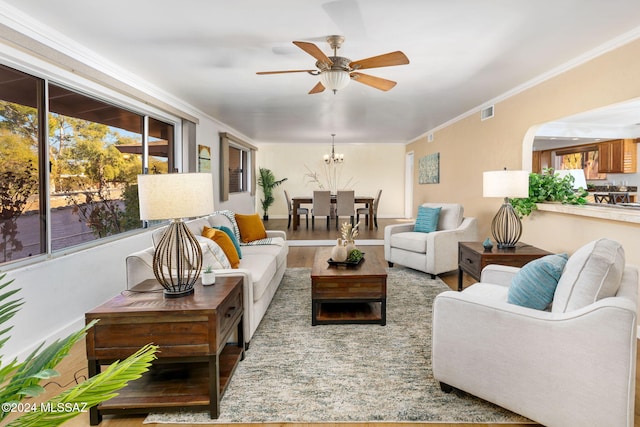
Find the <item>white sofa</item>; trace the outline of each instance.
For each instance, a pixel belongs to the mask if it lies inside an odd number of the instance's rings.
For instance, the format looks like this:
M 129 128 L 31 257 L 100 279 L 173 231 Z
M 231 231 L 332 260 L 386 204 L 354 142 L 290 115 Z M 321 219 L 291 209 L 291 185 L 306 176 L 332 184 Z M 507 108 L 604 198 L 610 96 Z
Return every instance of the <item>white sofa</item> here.
M 242 256 L 239 267 L 235 269 L 214 269 L 216 277 L 231 276 L 243 276 L 244 320 L 244 337 L 247 347 L 277 290 L 286 269 L 287 262 L 288 246 L 285 232 L 277 230 L 267 230 L 268 241 L 262 242 L 254 242 L 260 244 L 240 244 Z M 126 260 L 128 289 L 145 280 L 155 278 L 152 267 L 154 248 L 153 246 L 129 255 Z M 239 234 L 231 211 L 220 211 L 209 216 L 192 220 L 186 222 L 188 227 L 197 237 L 201 235 L 204 226 L 212 227 L 225 226 Z M 156 243 L 164 231 L 164 227 L 156 230 L 152 233 L 152 239 Z M 201 244 L 206 245 L 214 242 L 202 237 L 198 237 Z
M 465 218 L 463 205 L 458 204 L 436 203 L 425 203 L 420 206 L 431 208 L 441 208 L 436 231 L 427 233 L 414 231 L 415 223 L 398 224 L 386 226 L 384 232 L 384 251 L 385 259 L 392 268 L 395 262 L 404 266 L 431 274 L 432 278 L 439 274 L 458 269 L 458 243 L 462 241 L 478 241 L 477 222 L 475 218 Z
M 637 267 L 625 266 L 621 249 L 603 251 L 601 246 L 612 244 L 606 239 L 601 239 L 584 246 L 573 254 L 565 265 L 556 288 L 548 294 L 553 306 L 544 310 L 508 303 L 510 285 L 520 268 L 490 265 L 483 270 L 480 281 L 461 292 L 447 291 L 435 297 L 433 312 L 432 360 L 434 377 L 445 391 L 457 388 L 520 414 L 548 427 L 634 426 L 638 273 Z M 601 262 L 606 259 L 615 258 L 615 263 Z

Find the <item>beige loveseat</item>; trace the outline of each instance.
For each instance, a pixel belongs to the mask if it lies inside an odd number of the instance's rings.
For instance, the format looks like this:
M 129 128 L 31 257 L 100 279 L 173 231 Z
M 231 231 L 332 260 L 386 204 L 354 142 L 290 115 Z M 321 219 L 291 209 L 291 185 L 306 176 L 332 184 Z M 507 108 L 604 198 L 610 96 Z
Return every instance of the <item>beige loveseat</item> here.
M 229 276 L 242 276 L 244 287 L 244 339 L 248 344 L 264 315 L 273 297 L 276 292 L 286 269 L 288 249 L 285 231 L 267 230 L 267 239 L 254 242 L 248 244 L 240 243 L 242 257 L 240 261 L 239 268 L 215 269 L 216 277 Z M 203 267 L 208 264 L 207 257 L 215 243 L 201 235 L 204 226 L 211 227 L 226 226 L 239 236 L 239 231 L 232 211 L 218 211 L 212 215 L 188 221 L 187 225 L 200 242 L 203 249 Z M 154 250 L 153 246 L 129 255 L 126 260 L 127 274 L 127 284 L 129 288 L 147 279 L 155 278 L 152 268 Z M 164 231 L 164 227 L 156 230 L 152 233 L 152 241 L 157 242 Z

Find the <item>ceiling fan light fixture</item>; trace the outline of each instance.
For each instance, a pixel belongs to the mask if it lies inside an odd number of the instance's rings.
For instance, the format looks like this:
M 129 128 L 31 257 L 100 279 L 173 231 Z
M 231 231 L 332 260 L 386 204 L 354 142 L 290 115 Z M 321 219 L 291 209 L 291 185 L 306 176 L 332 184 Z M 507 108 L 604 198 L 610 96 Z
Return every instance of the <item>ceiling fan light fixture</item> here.
M 331 90 L 335 93 L 339 90 L 343 89 L 348 85 L 350 80 L 350 75 L 348 71 L 342 70 L 326 70 L 321 72 L 320 76 L 320 80 L 324 87 Z

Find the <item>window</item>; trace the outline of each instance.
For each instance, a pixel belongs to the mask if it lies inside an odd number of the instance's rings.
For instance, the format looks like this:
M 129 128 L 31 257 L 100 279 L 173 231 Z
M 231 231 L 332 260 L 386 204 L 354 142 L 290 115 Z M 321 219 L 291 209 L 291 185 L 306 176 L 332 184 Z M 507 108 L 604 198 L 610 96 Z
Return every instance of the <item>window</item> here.
M 597 145 L 581 145 L 579 146 L 569 147 L 552 151 L 552 156 L 554 169 L 558 170 L 569 169 L 583 169 L 587 180 L 607 179 L 605 174 L 599 172 L 599 158 Z
M 173 146 L 174 130 L 174 126 L 153 118 L 149 118 L 149 139 L 148 148 L 149 157 L 148 172 L 153 174 L 162 173 L 167 173 L 174 170 Z
M 220 133 L 220 192 L 222 201 L 228 200 L 229 194 L 231 193 L 250 192 L 253 196 L 255 189 L 255 175 L 254 170 L 255 166 L 255 152 L 257 148 L 227 133 Z
M 142 227 L 139 217 L 137 194 L 137 176 L 147 167 L 150 173 L 166 173 L 174 168 L 174 125 L 159 120 L 70 89 L 0 65 L 0 244 L 0 264 L 66 248 Z M 46 122 L 49 128 L 44 132 L 41 124 Z
M 41 199 L 41 141 L 40 95 L 43 91 L 45 81 L 0 65 L 0 246 L 0 263 L 40 254 L 46 252 L 46 246 L 42 231 L 46 225 L 41 219 L 45 201 Z
M 229 147 L 229 193 L 235 193 L 242 192 L 247 190 L 246 168 L 247 162 L 247 151 L 243 151 L 242 149 L 234 147 Z

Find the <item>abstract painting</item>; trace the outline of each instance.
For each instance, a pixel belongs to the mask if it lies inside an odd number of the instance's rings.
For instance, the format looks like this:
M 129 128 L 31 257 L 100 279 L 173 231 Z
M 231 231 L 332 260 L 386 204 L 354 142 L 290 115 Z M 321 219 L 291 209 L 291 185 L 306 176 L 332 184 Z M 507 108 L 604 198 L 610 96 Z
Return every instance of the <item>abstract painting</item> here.
M 419 159 L 418 171 L 419 173 L 419 184 L 428 184 L 439 183 L 439 153 L 434 153 L 423 157 Z

